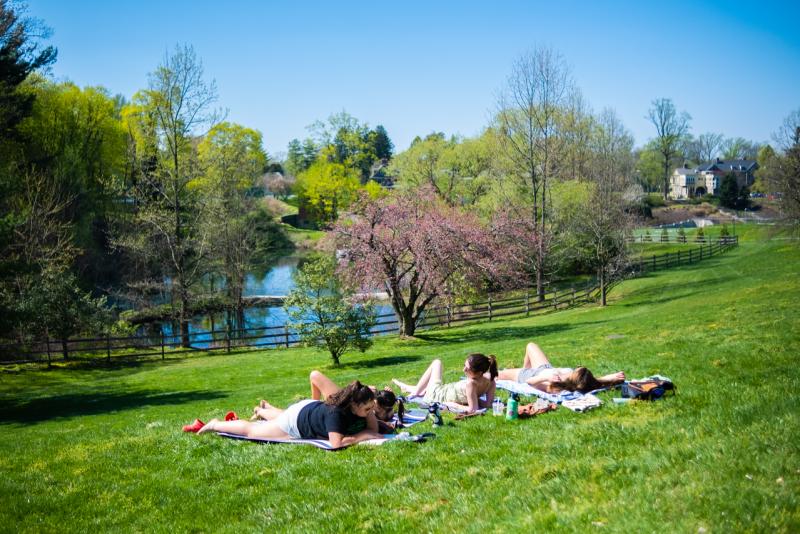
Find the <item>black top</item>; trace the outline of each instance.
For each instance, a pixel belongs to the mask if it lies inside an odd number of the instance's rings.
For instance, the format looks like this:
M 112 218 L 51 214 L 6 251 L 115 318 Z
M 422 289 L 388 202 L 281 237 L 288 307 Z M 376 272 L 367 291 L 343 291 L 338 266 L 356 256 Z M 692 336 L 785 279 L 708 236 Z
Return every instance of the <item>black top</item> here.
M 328 439 L 328 432 L 335 432 L 345 435 L 354 435 L 367 427 L 365 418 L 355 415 L 349 408 L 340 408 L 328 405 L 322 402 L 313 402 L 302 408 L 297 417 L 297 427 L 302 438 L 307 439 Z

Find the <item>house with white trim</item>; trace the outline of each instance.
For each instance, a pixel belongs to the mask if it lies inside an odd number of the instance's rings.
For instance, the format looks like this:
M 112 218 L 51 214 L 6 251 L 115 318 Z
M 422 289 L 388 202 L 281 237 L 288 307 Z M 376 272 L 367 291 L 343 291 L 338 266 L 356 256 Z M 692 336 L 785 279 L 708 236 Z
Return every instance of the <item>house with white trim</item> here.
M 717 158 L 716 161 L 699 166 L 693 169 L 683 166 L 674 170 L 670 180 L 670 197 L 675 200 L 686 199 L 707 194 L 718 195 L 723 178 L 728 174 L 732 174 L 736 177 L 738 187 L 750 186 L 754 183 L 755 177 L 754 173 L 759 167 L 755 160 L 730 160 L 724 161 Z

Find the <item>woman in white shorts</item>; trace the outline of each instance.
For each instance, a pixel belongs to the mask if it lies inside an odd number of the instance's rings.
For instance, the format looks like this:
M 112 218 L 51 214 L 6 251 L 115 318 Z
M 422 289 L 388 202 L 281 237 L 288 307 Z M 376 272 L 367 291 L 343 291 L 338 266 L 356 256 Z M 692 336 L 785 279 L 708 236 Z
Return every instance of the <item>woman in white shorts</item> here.
M 377 422 L 374 415 L 375 392 L 370 388 L 356 381 L 329 397 L 325 402 L 314 400 L 301 401 L 290 406 L 275 419 L 264 422 L 253 422 L 241 420 L 229 421 L 212 420 L 200 429 L 198 433 L 213 431 L 254 438 L 301 439 L 328 439 L 334 448 L 348 445 L 364 440 L 383 437 L 377 431 Z

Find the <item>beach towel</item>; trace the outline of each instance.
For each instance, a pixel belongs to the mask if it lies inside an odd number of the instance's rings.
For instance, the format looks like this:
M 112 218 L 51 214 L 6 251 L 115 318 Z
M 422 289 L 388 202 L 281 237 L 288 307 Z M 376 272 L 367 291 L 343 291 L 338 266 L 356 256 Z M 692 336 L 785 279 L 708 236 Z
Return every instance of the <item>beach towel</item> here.
M 333 447 L 329 440 L 317 439 L 291 439 L 269 438 L 254 438 L 221 432 L 217 432 L 218 435 L 223 437 L 240 440 L 276 444 L 305 445 L 314 446 L 324 450 L 332 451 L 339 450 L 349 447 L 349 445 L 338 447 Z M 367 440 L 359 442 L 356 445 L 381 445 L 395 438 L 395 435 L 385 435 L 385 438 Z
M 339 450 L 348 446 L 335 448 L 331 445 L 329 440 L 319 439 L 290 439 L 268 438 L 252 438 L 221 432 L 216 433 L 221 436 L 233 439 L 266 443 L 301 445 L 311 445 L 326 450 Z M 404 428 L 422 422 L 427 418 L 428 414 L 427 410 L 407 410 L 404 415 Z M 408 439 L 408 433 L 401 433 L 405 435 L 387 434 L 382 438 L 363 441 L 358 443 L 358 445 L 364 444 L 369 445 L 381 445 L 391 440 L 400 438 L 399 441 L 416 441 L 413 439 Z M 392 423 L 398 423 L 396 414 Z
M 439 408 L 442 411 L 448 411 L 457 414 L 467 413 L 468 408 L 454 403 L 438 402 Z M 411 396 L 403 398 L 408 402 L 415 404 L 426 410 L 430 407 L 430 404 L 424 400 L 423 396 Z M 475 415 L 487 412 L 485 408 L 474 411 Z M 427 415 L 427 411 L 422 412 Z M 485 400 L 485 396 L 481 397 Z M 411 410 L 416 411 L 420 410 Z
M 564 400 L 572 400 L 580 398 L 582 394 L 578 392 L 573 392 L 563 391 L 557 394 L 549 393 L 538 389 L 528 384 L 510 380 L 496 380 L 496 387 L 514 393 L 522 395 L 535 396 L 560 405 Z
M 427 410 L 417 409 L 413 409 L 405 411 L 403 419 L 403 427 L 408 427 L 414 425 L 423 421 L 427 418 L 428 414 Z M 400 421 L 395 413 L 391 424 L 395 425 Z

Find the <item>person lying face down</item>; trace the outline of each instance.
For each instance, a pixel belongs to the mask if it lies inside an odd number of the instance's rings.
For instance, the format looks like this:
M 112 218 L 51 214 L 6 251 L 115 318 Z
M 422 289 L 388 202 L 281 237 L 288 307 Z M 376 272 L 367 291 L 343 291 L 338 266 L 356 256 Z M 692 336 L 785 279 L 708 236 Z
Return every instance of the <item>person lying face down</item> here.
M 558 393 L 562 391 L 576 391 L 584 393 L 620 384 L 625 381 L 625 374 L 621 371 L 596 378 L 587 367 L 567 368 L 558 368 L 554 367 L 539 346 L 532 342 L 526 345 L 526 352 L 522 368 L 510 368 L 499 371 L 498 377 L 503 380 L 510 380 L 528 384 L 542 391 L 553 393 Z
M 405 408 L 403 402 L 397 398 L 391 389 L 378 390 L 372 386 L 370 386 L 376 394 L 376 402 L 374 412 L 375 417 L 378 421 L 379 429 L 382 433 L 386 434 L 394 432 L 394 427 L 388 424 L 392 422 L 394 414 L 394 408 L 397 404 L 398 419 L 402 425 Z M 309 374 L 309 379 L 312 399 L 320 399 L 329 397 L 340 390 L 339 386 L 328 377 L 319 371 L 314 370 Z
M 402 425 L 405 408 L 402 400 L 398 399 L 391 389 L 378 390 L 373 386 L 369 386 L 375 393 L 375 404 L 373 413 L 377 421 L 378 431 L 383 434 L 391 434 L 396 430 L 392 423 L 395 412 L 395 405 L 397 405 L 397 412 L 400 425 Z M 311 388 L 311 395 L 313 400 L 320 400 L 331 397 L 342 389 L 328 377 L 319 371 L 315 370 L 308 375 Z M 261 400 L 258 406 L 253 409 L 253 419 L 272 420 L 277 418 L 283 413 L 284 409 L 276 407 L 265 400 Z
M 369 387 L 355 381 L 329 397 L 325 402 L 317 400 L 305 400 L 294 404 L 276 414 L 276 417 L 265 422 L 235 421 L 221 421 L 214 419 L 200 429 L 199 433 L 214 431 L 252 438 L 305 439 L 328 439 L 334 448 L 349 445 L 364 440 L 383 437 L 378 432 L 377 421 L 374 414 L 375 402 L 375 392 Z

